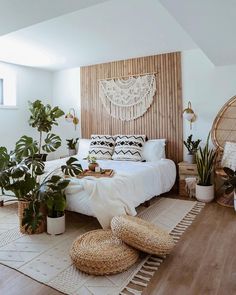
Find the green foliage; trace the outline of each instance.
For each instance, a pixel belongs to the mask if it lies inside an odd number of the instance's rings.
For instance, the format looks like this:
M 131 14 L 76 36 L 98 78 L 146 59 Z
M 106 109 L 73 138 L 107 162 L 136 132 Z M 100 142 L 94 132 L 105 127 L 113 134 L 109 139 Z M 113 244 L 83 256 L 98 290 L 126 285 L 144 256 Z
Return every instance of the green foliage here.
M 72 139 L 74 138 L 70 139 L 66 139 L 68 148 L 71 149 L 76 149 L 76 145 L 79 139 L 80 138 Z
M 0 186 L 3 192 L 5 191 L 11 191 L 19 201 L 30 201 L 29 207 L 25 210 L 22 225 L 26 225 L 26 229 L 30 229 L 34 233 L 41 221 L 42 217 L 39 209 L 41 204 L 45 204 L 48 206 L 49 212 L 53 217 L 63 215 L 66 206 L 65 189 L 69 183 L 69 179 L 64 179 L 64 177 L 58 175 L 54 175 L 58 169 L 54 170 L 48 175 L 44 177 L 38 177 L 45 173 L 45 163 L 33 153 L 37 150 L 32 139 L 24 136 L 17 143 L 14 153 L 15 159 L 8 154 L 6 148 L 0 147 Z M 82 168 L 80 164 L 76 163 L 77 159 L 71 157 L 59 170 L 67 172 L 67 175 L 74 176 L 82 172 Z
M 53 126 L 54 125 L 58 125 L 57 120 L 59 118 L 64 115 L 64 112 L 57 106 L 53 108 L 48 104 L 44 105 L 40 100 L 37 100 L 33 102 L 28 102 L 29 104 L 29 110 L 31 114 L 29 120 L 29 125 L 33 127 L 34 128 L 36 128 L 40 135 L 39 138 L 38 150 L 40 154 L 41 153 L 42 141 L 42 134 L 43 132 L 48 133 L 50 132 Z M 52 152 L 59 148 L 61 144 L 61 140 L 58 135 L 57 137 L 55 134 L 48 134 L 45 140 L 45 144 L 43 146 L 43 150 L 47 152 Z
M 96 163 L 96 159 L 97 161 L 96 157 L 88 155 L 86 158 L 87 159 L 89 163 Z
M 16 157 L 19 159 L 26 157 L 34 156 L 38 151 L 38 145 L 36 141 L 32 138 L 25 135 L 24 135 L 16 142 L 15 153 Z
M 81 164 L 77 163 L 77 159 L 74 157 L 70 157 L 68 161 L 67 159 L 66 165 L 61 166 L 61 168 L 64 174 L 66 175 L 75 176 L 79 174 L 83 171 Z
M 203 186 L 207 186 L 211 185 L 211 177 L 214 166 L 214 162 L 216 154 L 216 152 L 212 149 L 209 148 L 209 143 L 210 133 L 209 133 L 207 138 L 207 142 L 204 148 L 202 148 L 200 147 L 196 155 L 196 160 L 198 173 L 199 179 L 198 184 Z
M 49 133 L 45 139 L 45 143 L 42 147 L 43 150 L 48 153 L 53 152 L 58 149 L 61 145 L 61 141 L 60 137 L 54 134 L 50 133 Z
M 199 143 L 200 145 L 201 140 L 199 139 L 195 141 L 192 140 L 193 135 L 192 134 L 188 136 L 187 140 L 183 142 L 189 153 L 190 154 L 195 154 L 199 148 Z
M 223 167 L 224 171 L 227 175 L 227 176 L 224 183 L 225 191 L 226 194 L 229 194 L 235 191 L 236 189 L 236 170 L 234 171 L 231 169 L 227 167 Z
M 31 113 L 29 121 L 29 125 L 35 128 L 40 132 L 44 132 L 49 133 L 47 132 L 51 131 L 53 125 L 58 125 L 58 124 L 56 120 L 59 118 L 64 115 L 64 113 L 60 108 L 56 106 L 57 107 L 52 108 L 49 104 L 45 105 L 39 100 L 37 100 L 33 102 L 28 102 L 29 104 L 29 109 Z

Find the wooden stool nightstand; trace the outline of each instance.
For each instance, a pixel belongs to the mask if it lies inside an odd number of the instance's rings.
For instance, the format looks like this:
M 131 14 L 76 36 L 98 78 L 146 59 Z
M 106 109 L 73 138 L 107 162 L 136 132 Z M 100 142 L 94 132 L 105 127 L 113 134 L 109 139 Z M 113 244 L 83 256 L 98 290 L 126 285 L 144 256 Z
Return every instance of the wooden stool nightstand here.
M 186 162 L 180 162 L 179 164 L 178 162 L 179 180 L 179 195 L 181 196 L 185 196 L 187 197 L 188 195 L 185 188 L 186 182 L 185 184 L 185 179 L 188 177 L 197 177 L 198 175 L 197 169 L 197 165 L 195 164 L 190 164 Z

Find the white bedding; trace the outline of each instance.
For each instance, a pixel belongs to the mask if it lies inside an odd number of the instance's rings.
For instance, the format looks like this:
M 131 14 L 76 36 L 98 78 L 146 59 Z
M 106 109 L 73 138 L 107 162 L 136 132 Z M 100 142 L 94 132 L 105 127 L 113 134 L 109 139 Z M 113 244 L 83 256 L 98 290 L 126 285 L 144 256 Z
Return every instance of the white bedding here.
M 167 192 L 171 189 L 174 184 L 176 176 L 176 169 L 173 161 L 165 159 L 155 162 L 138 162 L 122 161 L 104 160 L 98 161 L 101 168 L 110 168 L 115 171 L 115 175 L 111 178 L 103 178 L 97 179 L 93 177 L 88 177 L 81 179 L 73 178 L 70 184 L 66 190 L 67 202 L 67 209 L 73 211 L 88 215 L 97 217 L 103 228 L 109 227 L 111 218 L 116 215 L 123 214 L 136 215 L 135 207 L 157 195 Z M 68 159 L 63 159 L 46 162 L 46 171 L 48 172 L 62 165 Z M 77 157 L 84 169 L 87 168 L 88 162 Z

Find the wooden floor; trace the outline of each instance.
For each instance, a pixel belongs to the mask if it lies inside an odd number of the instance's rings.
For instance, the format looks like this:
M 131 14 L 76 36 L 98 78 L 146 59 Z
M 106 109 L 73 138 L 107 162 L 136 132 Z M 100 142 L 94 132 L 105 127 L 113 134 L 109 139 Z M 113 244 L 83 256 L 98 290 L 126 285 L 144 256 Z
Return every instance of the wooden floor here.
M 226 295 L 231 295 L 236 294 L 236 214 L 233 209 L 220 206 L 215 203 L 207 205 L 184 234 L 172 253 L 164 262 L 154 276 L 144 293 L 146 295 L 205 295 L 209 294 Z M 60 293 L 29 278 L 10 268 L 0 265 L 0 294 L 7 295 L 55 295 Z

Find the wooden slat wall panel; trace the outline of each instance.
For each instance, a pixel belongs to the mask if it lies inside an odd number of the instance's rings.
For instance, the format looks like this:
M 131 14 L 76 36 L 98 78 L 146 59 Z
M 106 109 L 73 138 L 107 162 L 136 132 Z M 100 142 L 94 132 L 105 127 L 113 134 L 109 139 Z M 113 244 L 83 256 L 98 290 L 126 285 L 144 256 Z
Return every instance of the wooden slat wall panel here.
M 81 126 L 83 138 L 90 138 L 90 134 L 146 134 L 149 139 L 162 138 L 166 138 L 168 142 L 167 145 L 167 157 L 174 160 L 176 163 L 182 161 L 183 155 L 183 146 L 182 141 L 183 137 L 182 122 L 182 92 L 181 69 L 181 56 L 180 52 L 172 53 L 126 60 L 90 66 L 81 67 Z M 99 98 L 98 80 L 106 78 L 123 76 L 133 74 L 150 73 L 153 72 L 159 72 L 156 76 L 157 90 L 154 100 L 151 106 L 143 116 L 131 121 L 126 122 L 111 117 L 104 108 Z

